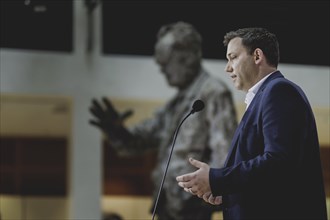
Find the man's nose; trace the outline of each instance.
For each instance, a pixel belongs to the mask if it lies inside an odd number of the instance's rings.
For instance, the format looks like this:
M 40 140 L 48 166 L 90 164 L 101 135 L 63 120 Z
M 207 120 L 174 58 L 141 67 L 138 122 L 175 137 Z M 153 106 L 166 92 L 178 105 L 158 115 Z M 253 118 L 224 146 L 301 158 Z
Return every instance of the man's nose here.
M 224 70 L 226 72 L 232 72 L 232 67 L 228 64 L 230 63 L 227 63 Z

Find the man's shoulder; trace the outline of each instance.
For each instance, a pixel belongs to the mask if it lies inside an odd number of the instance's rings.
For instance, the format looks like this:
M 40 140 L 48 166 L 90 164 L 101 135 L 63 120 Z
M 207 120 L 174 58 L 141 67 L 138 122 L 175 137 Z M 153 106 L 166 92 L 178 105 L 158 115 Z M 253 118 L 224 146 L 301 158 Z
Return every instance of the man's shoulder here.
M 275 78 L 270 81 L 266 87 L 266 89 L 271 90 L 280 90 L 285 88 L 290 89 L 292 89 L 296 91 L 300 91 L 301 92 L 302 90 L 299 85 L 285 78 Z

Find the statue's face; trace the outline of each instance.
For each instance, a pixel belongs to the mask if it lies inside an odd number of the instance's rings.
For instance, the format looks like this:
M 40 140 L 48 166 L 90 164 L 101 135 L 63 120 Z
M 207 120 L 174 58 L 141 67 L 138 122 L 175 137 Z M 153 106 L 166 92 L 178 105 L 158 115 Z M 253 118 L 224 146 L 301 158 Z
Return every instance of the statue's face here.
M 157 42 L 155 48 L 155 56 L 156 62 L 161 66 L 161 72 L 165 75 L 169 85 L 182 89 L 189 85 L 193 79 L 199 72 L 199 65 L 196 65 L 197 60 L 196 59 L 197 54 L 194 54 L 192 50 L 184 49 L 173 48 L 173 44 L 175 41 L 173 33 L 168 33 Z

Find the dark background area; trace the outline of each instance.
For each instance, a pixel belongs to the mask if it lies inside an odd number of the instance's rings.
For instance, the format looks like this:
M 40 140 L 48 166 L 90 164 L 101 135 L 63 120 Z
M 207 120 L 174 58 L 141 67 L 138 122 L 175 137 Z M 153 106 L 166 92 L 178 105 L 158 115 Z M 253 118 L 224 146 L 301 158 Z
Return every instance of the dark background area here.
M 0 46 L 4 48 L 26 49 L 63 52 L 71 52 L 73 49 L 73 0 L 0 0 L 1 17 L 0 26 Z
M 102 9 L 103 41 L 103 54 L 121 54 L 152 55 L 158 29 L 165 24 L 178 21 L 185 21 L 193 24 L 203 37 L 203 52 L 205 58 L 225 59 L 225 49 L 222 42 L 224 34 L 229 31 L 243 27 L 260 26 L 268 29 L 277 35 L 280 45 L 282 63 L 322 65 L 329 66 L 329 41 L 330 37 L 329 32 L 329 1 L 156 1 L 120 1 L 104 0 Z
M 243 27 L 260 26 L 268 29 L 276 34 L 280 43 L 281 57 L 281 63 L 305 64 L 330 66 L 329 43 L 330 36 L 329 11 L 330 5 L 328 0 L 302 1 L 295 0 L 281 1 L 213 1 L 191 0 L 163 1 L 159 0 L 147 1 L 137 0 L 133 1 L 122 0 L 0 0 L 1 6 L 0 47 L 7 48 L 69 52 L 73 52 L 73 1 L 81 1 L 84 5 L 97 2 L 97 6 L 101 7 L 102 55 L 115 54 L 152 55 L 157 33 L 162 25 L 178 21 L 185 21 L 193 24 L 203 37 L 203 48 L 204 58 L 217 59 L 225 59 L 225 49 L 222 43 L 223 37 L 226 32 Z

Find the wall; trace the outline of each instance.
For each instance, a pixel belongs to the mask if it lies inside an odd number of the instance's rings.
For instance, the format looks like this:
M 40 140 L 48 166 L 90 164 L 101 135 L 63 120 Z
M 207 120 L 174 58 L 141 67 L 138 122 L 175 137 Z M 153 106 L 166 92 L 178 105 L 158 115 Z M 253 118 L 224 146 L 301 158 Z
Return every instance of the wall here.
M 100 23 L 98 19 L 95 20 L 95 41 L 94 50 L 91 54 L 86 53 L 86 21 L 84 1 L 74 1 L 74 52 L 70 54 L 3 49 L 0 50 L 1 67 L 0 93 L 59 95 L 73 97 L 73 111 L 72 151 L 70 163 L 70 178 L 69 191 L 70 195 L 69 216 L 73 219 L 101 219 L 101 204 L 100 200 L 101 192 L 101 143 L 100 132 L 88 124 L 90 117 L 88 110 L 91 98 L 106 95 L 121 98 L 138 98 L 156 100 L 165 100 L 171 97 L 175 91 L 167 86 L 165 81 L 151 57 L 141 56 L 103 56 L 100 49 Z M 312 104 L 316 106 L 329 108 L 329 67 L 320 66 L 292 65 L 280 65 L 279 69 L 290 79 L 296 82 L 304 89 Z M 205 60 L 205 67 L 213 74 L 223 79 L 233 91 L 235 102 L 240 103 L 244 101 L 244 93 L 235 91 L 230 80 L 224 72 L 225 60 Z M 96 17 L 100 16 L 100 7 L 96 11 Z

